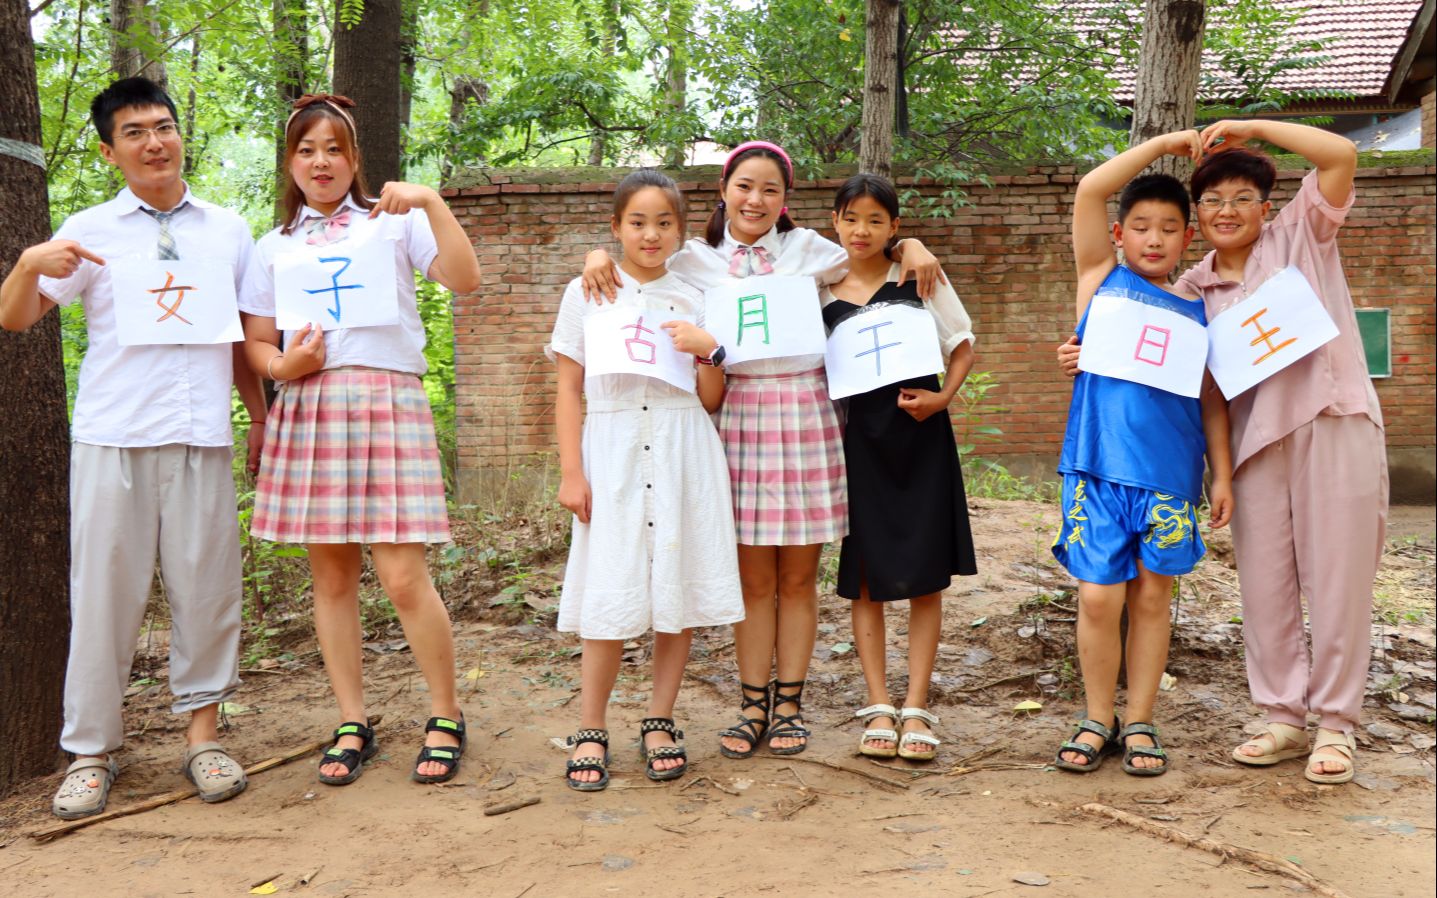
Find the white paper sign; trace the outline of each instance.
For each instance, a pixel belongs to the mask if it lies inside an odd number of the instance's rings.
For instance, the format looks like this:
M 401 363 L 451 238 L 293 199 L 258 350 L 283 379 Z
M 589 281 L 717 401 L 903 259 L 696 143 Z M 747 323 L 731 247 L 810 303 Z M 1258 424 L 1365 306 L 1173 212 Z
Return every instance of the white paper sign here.
M 160 260 L 114 259 L 107 266 L 112 282 L 118 341 L 121 346 L 165 344 L 211 344 L 244 340 L 237 307 L 232 264 L 212 259 Z
M 325 331 L 368 326 L 391 325 L 398 322 L 398 301 L 394 244 L 392 240 L 377 238 L 355 243 L 345 241 L 279 254 L 274 263 L 276 326 L 282 330 L 298 330 L 310 322 L 319 322 Z
M 944 361 L 934 320 L 928 310 L 901 303 L 881 303 L 863 309 L 845 318 L 833 331 L 827 342 L 825 358 L 830 397 L 836 399 L 869 391 L 893 383 L 944 371 Z
M 635 374 L 657 378 L 687 392 L 696 392 L 696 378 L 694 356 L 674 350 L 670 335 L 660 327 L 661 323 L 675 320 L 694 321 L 693 316 L 632 308 L 616 307 L 593 312 L 586 316 L 584 324 L 585 378 L 606 374 Z
M 1296 267 L 1289 266 L 1268 280 L 1253 294 L 1220 314 L 1210 322 L 1208 366 L 1226 398 L 1232 398 L 1303 358 L 1338 336 L 1337 328 L 1308 281 Z
M 1208 342 L 1206 327 L 1170 309 L 1100 292 L 1090 303 L 1078 363 L 1080 369 L 1094 374 L 1126 380 L 1192 398 L 1198 398 L 1207 362 Z
M 725 364 L 768 358 L 824 354 L 826 342 L 816 285 L 812 277 L 767 275 L 727 281 L 706 291 L 705 328 L 726 348 Z

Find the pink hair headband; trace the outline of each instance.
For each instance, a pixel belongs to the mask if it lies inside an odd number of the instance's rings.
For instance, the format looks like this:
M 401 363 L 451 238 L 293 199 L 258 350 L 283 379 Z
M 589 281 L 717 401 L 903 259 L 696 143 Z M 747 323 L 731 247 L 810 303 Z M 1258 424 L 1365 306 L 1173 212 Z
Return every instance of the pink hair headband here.
M 793 165 L 789 156 L 783 149 L 776 144 L 764 141 L 750 141 L 741 144 L 733 149 L 725 160 L 722 170 L 722 178 L 726 180 L 728 176 L 730 167 L 735 159 L 741 154 L 751 149 L 765 149 L 773 152 L 781 158 L 786 168 L 788 186 L 792 186 L 794 176 Z
M 316 94 L 314 95 L 305 95 L 295 102 L 293 109 L 286 121 L 284 130 L 287 135 L 290 126 L 299 114 L 314 105 L 321 104 L 329 107 L 343 119 L 348 127 L 351 137 L 357 141 L 357 129 L 354 121 L 346 107 L 353 107 L 356 103 L 344 95 Z

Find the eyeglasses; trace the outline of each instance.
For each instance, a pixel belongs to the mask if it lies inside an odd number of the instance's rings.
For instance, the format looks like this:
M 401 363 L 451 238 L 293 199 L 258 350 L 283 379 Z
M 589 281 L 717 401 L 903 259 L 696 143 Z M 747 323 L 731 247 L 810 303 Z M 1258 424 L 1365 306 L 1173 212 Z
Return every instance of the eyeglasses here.
M 1204 210 L 1211 212 L 1220 210 L 1224 207 L 1230 205 L 1237 213 L 1245 212 L 1260 202 L 1259 198 L 1253 195 L 1243 194 L 1230 199 L 1224 199 L 1214 195 L 1204 195 L 1198 201 L 1198 205 Z
M 164 122 L 152 128 L 133 127 L 122 130 L 118 135 L 119 139 L 134 146 L 147 141 L 151 135 L 163 142 L 177 138 L 179 134 L 178 124 L 172 122 Z

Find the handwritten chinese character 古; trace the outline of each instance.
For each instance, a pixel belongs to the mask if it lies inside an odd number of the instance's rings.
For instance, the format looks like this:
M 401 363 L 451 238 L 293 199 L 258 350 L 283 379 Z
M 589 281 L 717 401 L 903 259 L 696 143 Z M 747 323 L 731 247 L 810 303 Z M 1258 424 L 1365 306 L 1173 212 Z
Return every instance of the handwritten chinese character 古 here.
M 323 293 L 332 293 L 334 306 L 326 309 L 337 324 L 341 318 L 340 290 L 363 289 L 363 284 L 340 285 L 337 280 L 352 265 L 352 260 L 347 257 L 327 257 L 317 260 L 322 264 L 341 263 L 340 267 L 331 273 L 331 286 L 314 289 L 305 289 L 306 293 L 311 295 Z
M 859 329 L 859 333 L 873 331 L 873 348 L 860 351 L 853 357 L 857 358 L 873 353 L 875 361 L 875 376 L 881 376 L 881 350 L 901 345 L 902 340 L 880 345 L 880 337 L 877 330 L 884 326 L 891 325 L 893 321 L 881 321 L 881 322 Z
M 192 325 L 191 321 L 179 314 L 179 309 L 185 298 L 186 291 L 196 291 L 197 287 L 189 286 L 174 286 L 174 275 L 166 271 L 167 277 L 164 287 L 147 290 L 152 294 L 156 294 L 156 305 L 165 313 L 155 320 L 159 322 L 173 317 L 187 325 Z M 173 294 L 173 305 L 166 305 L 165 299 L 168 294 Z
M 620 326 L 619 330 L 627 330 L 631 329 L 635 332 L 633 336 L 625 340 L 625 347 L 631 361 L 643 364 L 656 364 L 656 346 L 651 342 L 642 338 L 641 333 L 651 334 L 656 333 L 651 329 L 643 326 L 643 316 L 640 316 L 634 324 Z M 647 357 L 641 358 L 635 355 L 635 345 L 647 348 Z
M 1164 364 L 1171 337 L 1171 330 L 1151 325 L 1144 325 L 1133 359 L 1161 368 Z
M 1269 330 L 1264 330 L 1259 318 L 1268 312 L 1268 308 L 1263 308 L 1241 323 L 1243 328 L 1252 323 L 1259 335 L 1250 342 L 1249 346 L 1256 346 L 1260 343 L 1265 344 L 1268 351 L 1253 361 L 1253 365 L 1259 364 L 1272 356 L 1280 350 L 1296 342 L 1298 338 L 1289 338 L 1280 343 L 1274 344 L 1273 337 L 1280 332 L 1281 327 L 1274 327 Z
M 755 294 L 738 298 L 738 327 L 737 344 L 742 346 L 745 329 L 755 328 L 761 329 L 763 335 L 762 342 L 767 345 L 770 341 L 767 299 L 766 294 Z M 757 308 L 745 308 L 755 304 Z

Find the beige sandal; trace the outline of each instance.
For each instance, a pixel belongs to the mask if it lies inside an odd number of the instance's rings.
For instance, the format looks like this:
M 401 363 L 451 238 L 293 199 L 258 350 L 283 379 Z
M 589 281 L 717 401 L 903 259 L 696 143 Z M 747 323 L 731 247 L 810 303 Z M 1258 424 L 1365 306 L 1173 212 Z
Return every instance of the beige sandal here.
M 207 742 L 191 746 L 186 750 L 183 772 L 199 791 L 199 797 L 206 803 L 220 802 L 238 794 L 246 788 L 247 781 L 243 768 L 229 756 L 218 742 Z
M 1237 762 L 1252 766 L 1269 766 L 1288 760 L 1302 757 L 1308 753 L 1308 742 L 1305 729 L 1291 725 L 1277 722 L 1268 722 L 1264 733 L 1249 740 L 1233 750 L 1231 757 Z M 1255 746 L 1262 749 L 1262 754 L 1256 755 L 1245 754 L 1240 749 L 1247 746 Z
M 66 776 L 56 793 L 52 805 L 52 812 L 58 817 L 68 820 L 78 819 L 101 813 L 105 808 L 110 789 L 118 773 L 118 766 L 112 758 L 87 757 L 78 759 L 69 765 Z
M 899 734 L 893 728 L 868 728 L 863 732 L 860 742 L 859 750 L 862 755 L 879 758 L 892 758 L 898 755 Z M 854 717 L 861 718 L 866 726 L 879 717 L 886 717 L 896 723 L 899 719 L 899 713 L 891 704 L 872 704 L 855 712 Z M 874 747 L 867 744 L 873 740 L 893 742 L 893 746 L 889 748 Z
M 916 732 L 905 732 L 901 737 L 898 748 L 898 756 L 909 760 L 930 761 L 936 757 L 937 750 L 942 741 L 930 733 Z M 924 708 L 906 707 L 900 712 L 900 725 L 911 719 L 923 720 L 935 732 L 939 723 L 939 718 Z M 931 750 L 916 750 L 910 746 L 924 744 L 932 746 Z
M 1355 773 L 1354 755 L 1355 751 L 1355 739 L 1350 732 L 1339 732 L 1319 728 L 1305 771 L 1306 779 L 1314 783 L 1323 784 L 1343 784 L 1351 781 Z M 1319 773 L 1313 769 L 1313 763 L 1342 763 L 1345 769 L 1337 773 Z

